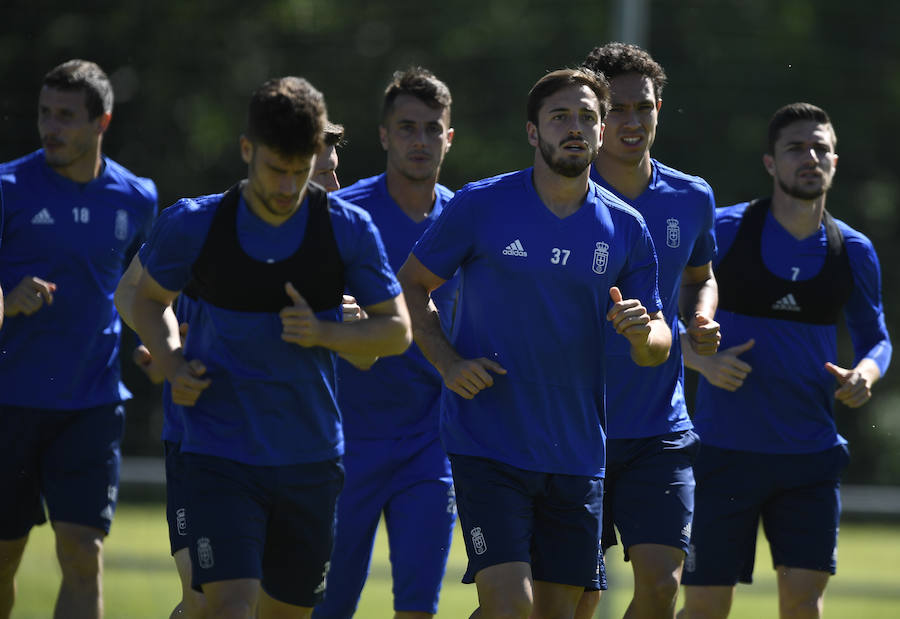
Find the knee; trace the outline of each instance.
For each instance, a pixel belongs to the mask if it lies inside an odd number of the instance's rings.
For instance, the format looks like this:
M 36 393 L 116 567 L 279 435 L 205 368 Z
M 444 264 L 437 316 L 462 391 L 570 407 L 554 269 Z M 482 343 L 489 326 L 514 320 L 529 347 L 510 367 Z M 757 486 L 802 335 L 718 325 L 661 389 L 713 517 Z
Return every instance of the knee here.
M 526 595 L 510 595 L 508 596 L 498 596 L 491 599 L 480 600 L 481 617 L 493 619 L 526 619 L 531 616 L 533 608 L 532 602 Z
M 643 598 L 648 601 L 652 600 L 654 604 L 666 606 L 674 604 L 678 594 L 680 582 L 680 570 L 674 569 L 652 569 L 650 570 L 635 570 L 635 596 Z
M 733 587 L 718 587 L 689 586 L 684 588 L 685 598 L 684 608 L 677 615 L 679 619 L 725 619 L 729 614 L 733 597 Z
M 96 579 L 102 570 L 102 555 L 103 541 L 99 536 L 83 535 L 78 536 L 62 535 L 57 535 L 57 555 L 62 573 L 64 578 L 89 579 Z
M 799 591 L 790 591 L 782 592 L 779 596 L 779 609 L 782 617 L 791 617 L 798 616 L 802 617 L 813 616 L 821 616 L 824 605 L 824 591 L 809 589 Z

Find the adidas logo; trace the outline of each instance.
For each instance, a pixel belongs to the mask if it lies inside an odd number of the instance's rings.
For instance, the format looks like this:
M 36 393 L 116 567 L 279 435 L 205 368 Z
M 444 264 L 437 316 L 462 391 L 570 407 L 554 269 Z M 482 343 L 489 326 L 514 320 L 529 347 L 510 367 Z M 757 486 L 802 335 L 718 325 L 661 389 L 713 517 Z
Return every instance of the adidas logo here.
M 53 218 L 47 209 L 43 207 L 31 220 L 31 224 L 41 225 L 54 224 L 55 222 Z
M 793 295 L 794 294 L 787 294 L 772 305 L 772 309 L 778 310 L 798 312 L 801 311 L 801 307 L 797 303 Z
M 522 257 L 527 257 L 527 252 L 524 248 L 519 239 L 517 239 L 508 245 L 503 251 L 503 255 L 515 256 Z

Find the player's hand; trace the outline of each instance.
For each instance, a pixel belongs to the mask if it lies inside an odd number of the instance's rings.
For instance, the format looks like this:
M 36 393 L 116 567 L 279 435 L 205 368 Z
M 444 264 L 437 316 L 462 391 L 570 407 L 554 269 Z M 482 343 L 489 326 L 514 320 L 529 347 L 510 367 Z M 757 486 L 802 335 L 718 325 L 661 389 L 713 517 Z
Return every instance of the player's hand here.
M 206 367 L 199 359 L 184 361 L 178 367 L 170 380 L 172 402 L 177 405 L 188 406 L 193 406 L 202 393 L 211 383 L 210 379 L 201 377 L 206 373 Z
M 741 387 L 748 374 L 752 371 L 752 366 L 737 357 L 751 348 L 755 345 L 755 339 L 750 339 L 744 343 L 718 352 L 694 361 L 700 372 L 711 385 L 733 392 Z
M 151 353 L 143 343 L 135 348 L 132 358 L 134 362 L 145 374 L 152 383 L 159 384 L 165 380 L 165 375 L 162 369 L 155 363 Z M 182 347 L 183 348 L 188 329 L 188 323 L 181 323 L 179 326 L 179 333 Z
M 483 357 L 473 359 L 460 359 L 454 362 L 441 372 L 445 384 L 450 390 L 466 399 L 473 399 L 478 392 L 494 385 L 491 373 L 506 374 L 506 369 L 496 362 Z
M 694 316 L 687 328 L 687 332 L 691 347 L 698 355 L 712 355 L 717 351 L 721 340 L 721 336 L 719 323 L 698 312 Z
M 633 344 L 639 345 L 645 343 L 651 331 L 650 324 L 651 319 L 645 307 L 636 299 L 623 299 L 621 292 L 617 287 L 610 287 L 609 292 L 613 304 L 606 316 L 618 333 L 624 336 Z
M 310 306 L 291 283 L 287 282 L 284 287 L 293 304 L 282 309 L 279 314 L 283 327 L 281 338 L 285 341 L 297 344 L 303 347 L 310 347 L 318 345 L 320 332 L 320 322 L 316 317 Z
M 355 322 L 364 319 L 368 317 L 365 311 L 359 306 L 354 296 L 344 294 L 342 301 L 342 318 L 343 322 Z
M 846 369 L 829 362 L 823 367 L 836 378 L 840 386 L 835 392 L 835 398 L 847 406 L 852 408 L 856 408 L 866 403 L 871 397 L 871 386 L 866 378 L 859 371 Z
M 43 307 L 45 303 L 49 306 L 53 301 L 53 295 L 57 288 L 56 284 L 33 276 L 25 276 L 5 297 L 4 315 L 9 316 L 15 316 L 19 314 L 29 315 L 33 314 Z

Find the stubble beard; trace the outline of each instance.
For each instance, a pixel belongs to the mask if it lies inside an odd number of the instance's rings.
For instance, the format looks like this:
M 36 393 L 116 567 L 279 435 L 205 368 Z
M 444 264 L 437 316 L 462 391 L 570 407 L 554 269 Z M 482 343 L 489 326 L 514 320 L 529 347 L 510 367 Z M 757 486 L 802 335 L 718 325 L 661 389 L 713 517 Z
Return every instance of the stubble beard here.
M 538 135 L 538 145 L 542 158 L 549 168 L 555 173 L 568 178 L 575 178 L 579 176 L 587 169 L 597 156 L 597 149 L 589 146 L 584 160 L 572 159 L 563 156 L 555 157 L 558 151 L 553 146 Z

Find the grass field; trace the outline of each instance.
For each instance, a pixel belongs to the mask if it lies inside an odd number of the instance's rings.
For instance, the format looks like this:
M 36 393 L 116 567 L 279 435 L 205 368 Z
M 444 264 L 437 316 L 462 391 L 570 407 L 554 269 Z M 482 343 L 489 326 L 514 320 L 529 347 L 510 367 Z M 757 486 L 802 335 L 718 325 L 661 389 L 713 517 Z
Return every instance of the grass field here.
M 107 619 L 165 619 L 180 594 L 176 573 L 169 554 L 164 512 L 161 504 L 125 504 L 120 506 L 112 532 L 106 543 L 105 603 Z M 844 523 L 841 532 L 838 576 L 830 582 L 826 598 L 826 617 L 864 619 L 895 619 L 900 616 L 900 526 Z M 44 525 L 33 531 L 18 577 L 19 596 L 12 619 L 48 619 L 51 615 L 59 580 L 51 529 Z M 731 618 L 736 619 L 754 619 L 777 616 L 775 583 L 767 546 L 763 540 L 758 551 L 755 585 L 739 587 Z M 356 616 L 362 619 L 392 618 L 390 577 L 385 536 L 380 528 L 370 577 Z M 459 584 L 465 565 L 465 553 L 458 529 L 443 588 L 438 618 L 445 619 L 467 618 L 475 605 L 475 587 Z M 618 546 L 607 555 L 611 588 L 601 601 L 598 617 L 621 617 L 630 598 L 631 580 L 630 569 L 623 561 Z

